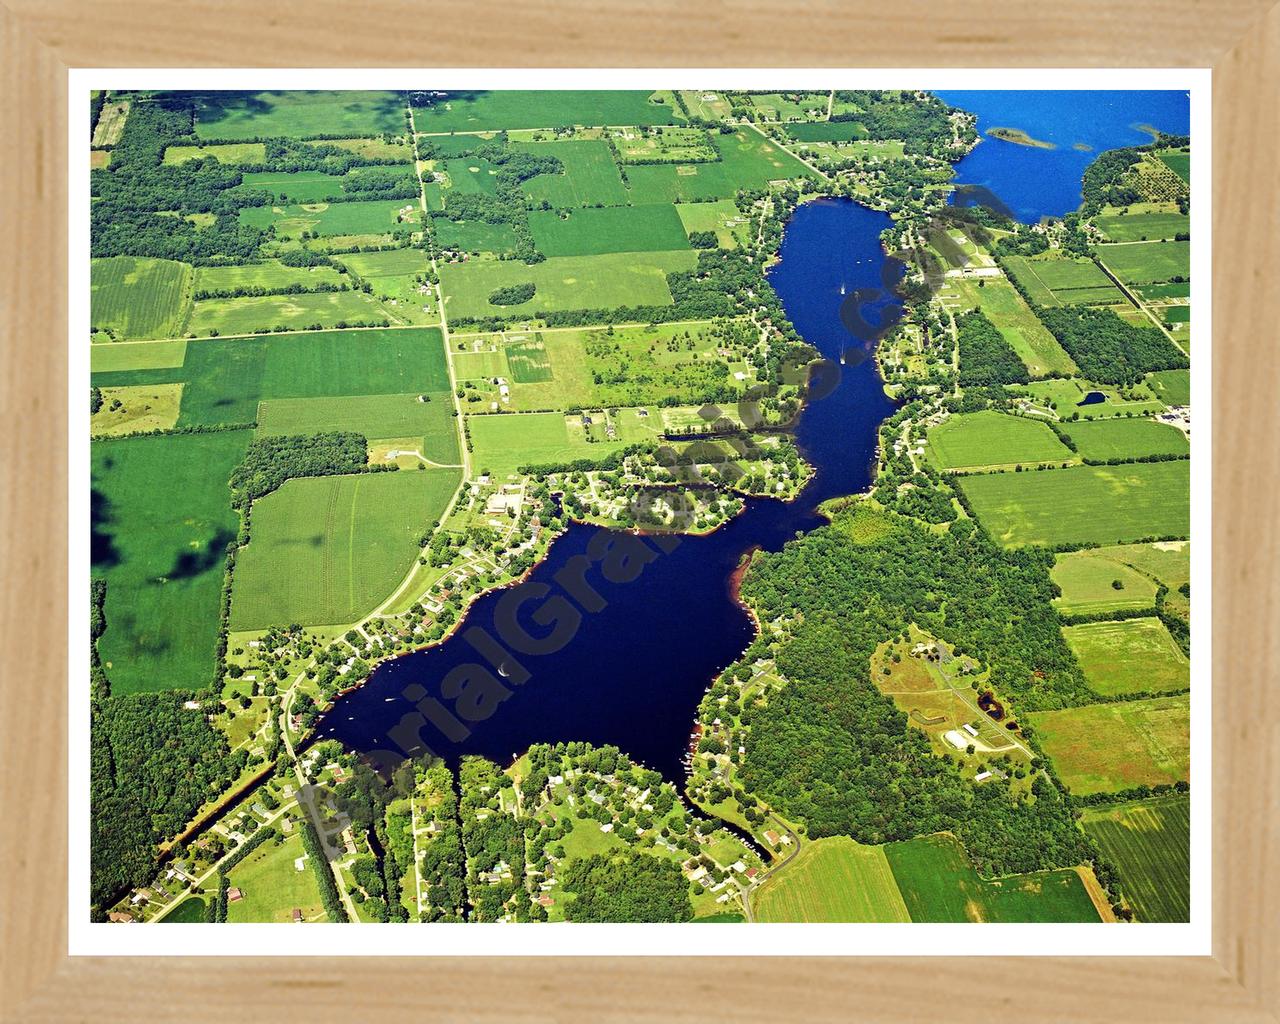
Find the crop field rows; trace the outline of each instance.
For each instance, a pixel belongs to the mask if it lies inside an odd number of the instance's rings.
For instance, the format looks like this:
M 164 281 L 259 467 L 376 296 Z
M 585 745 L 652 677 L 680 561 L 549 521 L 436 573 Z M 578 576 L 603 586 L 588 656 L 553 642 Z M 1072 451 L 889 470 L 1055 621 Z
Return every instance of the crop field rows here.
M 1141 922 L 1184 922 L 1190 920 L 1190 805 L 1185 794 L 1086 810 L 1082 825 L 1119 872 L 1126 896 Z

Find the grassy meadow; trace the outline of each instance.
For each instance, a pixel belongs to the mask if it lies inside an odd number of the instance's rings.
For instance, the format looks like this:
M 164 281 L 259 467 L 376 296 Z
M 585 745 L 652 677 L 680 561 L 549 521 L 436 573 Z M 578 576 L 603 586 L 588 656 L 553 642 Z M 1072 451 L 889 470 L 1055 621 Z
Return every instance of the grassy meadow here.
M 830 837 L 807 844 L 794 859 L 773 874 L 751 898 L 755 918 L 764 922 L 864 922 L 868 923 L 907 922 L 910 918 L 882 847 L 865 846 L 845 837 Z

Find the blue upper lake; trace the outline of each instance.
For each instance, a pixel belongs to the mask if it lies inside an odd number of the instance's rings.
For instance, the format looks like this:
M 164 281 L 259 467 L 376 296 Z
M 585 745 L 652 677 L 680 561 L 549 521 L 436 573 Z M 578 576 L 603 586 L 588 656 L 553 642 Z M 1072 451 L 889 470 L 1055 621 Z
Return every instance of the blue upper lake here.
M 1190 134 L 1190 101 L 1186 91 L 981 91 L 941 91 L 936 94 L 952 105 L 977 114 L 982 142 L 956 166 L 956 183 L 987 187 L 1023 222 L 1034 223 L 1046 216 L 1061 216 L 1080 207 L 1082 172 L 1101 150 L 1150 143 L 1152 135 L 1138 126 L 1147 125 L 1170 134 Z M 993 127 L 1019 129 L 1036 140 L 1054 143 L 1057 148 L 1052 150 L 1015 144 L 985 135 Z M 1078 143 L 1092 147 L 1089 152 L 1074 148 Z

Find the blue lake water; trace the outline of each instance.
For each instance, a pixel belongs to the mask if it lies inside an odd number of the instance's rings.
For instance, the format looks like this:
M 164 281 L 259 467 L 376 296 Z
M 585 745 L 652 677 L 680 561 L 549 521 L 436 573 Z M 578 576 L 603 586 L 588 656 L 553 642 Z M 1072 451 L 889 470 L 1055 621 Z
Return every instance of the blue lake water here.
M 981 143 L 957 165 L 956 183 L 989 188 L 1022 222 L 1034 223 L 1046 216 L 1061 216 L 1080 207 L 1082 172 L 1101 150 L 1150 143 L 1152 136 L 1137 126 L 1146 124 L 1171 134 L 1190 134 L 1190 101 L 1186 91 L 974 91 L 942 91 L 937 94 L 950 104 L 977 114 Z M 991 127 L 1017 128 L 1038 140 L 1055 143 L 1058 148 L 1050 150 L 1020 145 L 985 136 Z M 1072 148 L 1078 142 L 1093 147 L 1089 153 Z
M 383 663 L 364 686 L 341 698 L 317 726 L 318 738 L 334 738 L 377 759 L 430 750 L 452 762 L 464 754 L 480 754 L 504 763 L 533 743 L 581 740 L 616 746 L 675 781 L 682 777 L 682 760 L 702 692 L 720 671 L 739 656 L 753 636 L 750 619 L 731 594 L 730 578 L 746 552 L 758 546 L 775 551 L 798 531 L 812 530 L 823 521 L 815 509 L 826 498 L 866 490 L 871 480 L 879 424 L 895 407 L 884 395 L 873 360 L 874 340 L 849 330 L 858 304 L 872 324 L 897 305 L 882 287 L 882 273 L 892 276 L 878 238 L 889 218 L 846 200 L 821 200 L 802 205 L 789 223 L 771 280 L 799 334 L 842 367 L 822 375 L 797 426 L 797 442 L 818 473 L 794 503 L 754 499 L 740 516 L 709 537 L 662 538 L 669 550 L 659 550 L 659 541 L 576 524 L 554 543 L 546 558 L 519 587 L 486 595 L 473 604 L 462 628 L 442 645 Z M 467 637 L 513 638 L 507 614 L 521 629 L 541 638 L 565 621 L 581 618 L 568 641 L 545 653 L 520 652 L 507 643 L 486 659 Z M 464 672 L 470 681 L 508 694 L 487 717 L 473 722 L 451 721 L 438 710 L 458 711 L 460 702 L 446 695 Z M 610 544 L 641 545 L 641 567 L 632 581 L 607 581 L 593 553 Z M 864 288 L 866 302 L 849 297 Z

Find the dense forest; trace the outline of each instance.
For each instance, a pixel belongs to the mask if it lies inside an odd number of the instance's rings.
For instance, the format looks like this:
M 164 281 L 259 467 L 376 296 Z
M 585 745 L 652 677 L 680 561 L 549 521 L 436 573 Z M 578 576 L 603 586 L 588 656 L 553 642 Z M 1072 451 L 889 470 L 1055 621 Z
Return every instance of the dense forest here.
M 563 871 L 562 884 L 574 897 L 566 903 L 565 916 L 568 921 L 607 923 L 646 922 L 681 922 L 691 920 L 693 916 L 688 884 L 677 862 L 631 851 L 613 856 L 600 854 L 571 861 Z
M 1085 378 L 1105 384 L 1134 385 L 1150 371 L 1190 367 L 1188 358 L 1159 330 L 1134 326 L 1122 319 L 1113 310 L 1082 307 L 1036 308 L 1037 315 L 1076 363 Z
M 1027 368 L 1000 332 L 981 310 L 975 309 L 957 319 L 959 351 L 959 380 L 963 387 L 986 387 L 994 385 L 1024 383 L 1030 380 Z
M 241 463 L 232 473 L 230 484 L 233 494 L 233 504 L 239 506 L 270 493 L 292 478 L 359 473 L 382 467 L 368 467 L 367 439 L 359 434 L 347 432 L 330 432 L 312 435 L 285 435 L 260 438 L 250 444 Z

